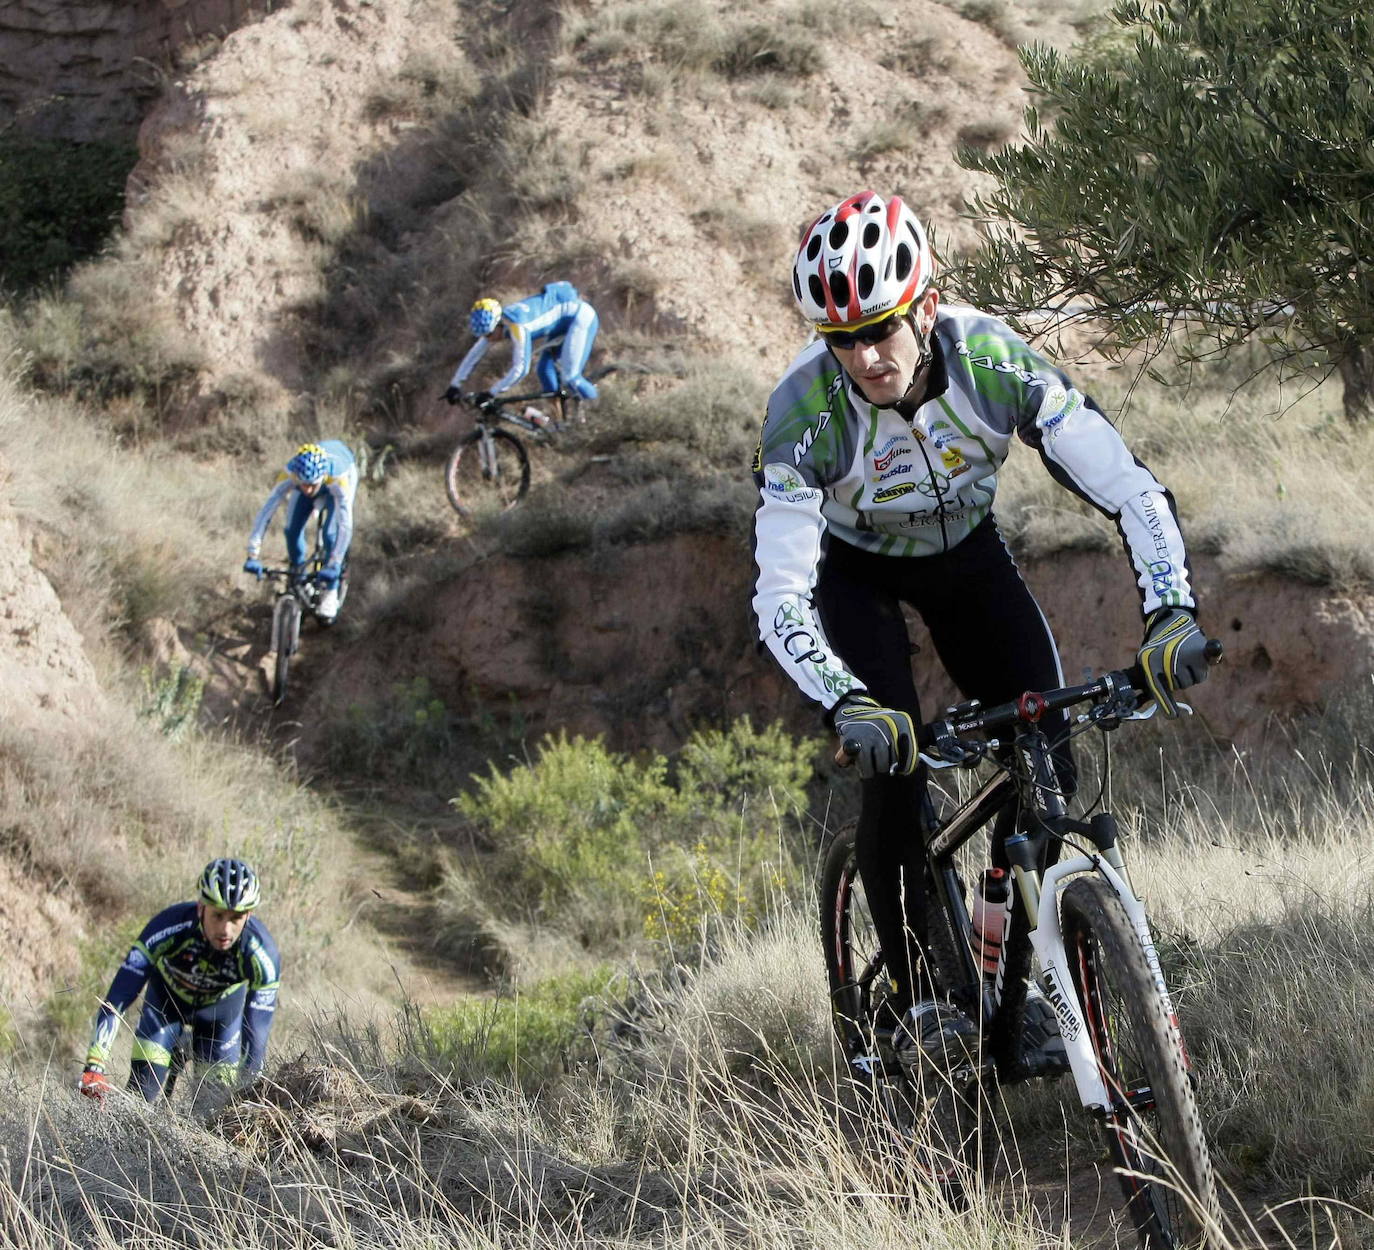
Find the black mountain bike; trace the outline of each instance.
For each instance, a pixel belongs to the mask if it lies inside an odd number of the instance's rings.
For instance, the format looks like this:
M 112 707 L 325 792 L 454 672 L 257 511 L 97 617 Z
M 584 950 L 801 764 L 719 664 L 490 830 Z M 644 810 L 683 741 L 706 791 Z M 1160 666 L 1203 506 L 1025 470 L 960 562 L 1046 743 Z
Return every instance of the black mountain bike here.
M 476 427 L 460 439 L 445 465 L 445 485 L 450 504 L 463 517 L 513 508 L 528 492 L 530 481 L 529 453 L 517 433 L 501 427 L 504 423 L 523 431 L 537 441 L 545 441 L 562 430 L 562 422 L 543 408 L 532 407 L 538 401 L 583 402 L 566 389 L 551 393 L 545 392 L 495 396 L 474 405 L 471 395 L 463 397 L 476 411 Z M 586 375 L 594 382 L 619 368 L 611 363 Z
M 282 581 L 274 605 L 271 628 L 271 649 L 274 655 L 271 689 L 274 705 L 279 706 L 284 702 L 291 665 L 298 650 L 302 616 L 309 612 L 324 628 L 333 625 L 333 618 L 319 618 L 317 611 L 322 592 L 317 579 L 322 563 L 321 551 L 318 546 L 304 572 L 293 575 L 289 569 L 279 568 L 263 569 L 262 577 Z M 338 584 L 339 608 L 343 606 L 348 590 L 348 567 L 346 557 Z
M 1193 1088 L 1191 1067 L 1142 903 L 1131 885 L 1112 814 L 1101 810 L 1086 820 L 1069 818 L 1051 762 L 1051 743 L 1038 725 L 1045 712 L 1087 705 L 1074 719 L 1082 729 L 1112 730 L 1128 719 L 1143 719 L 1144 681 L 1136 670 L 1106 673 L 1082 685 L 1023 695 L 1015 702 L 984 710 L 976 701 L 948 709 L 946 720 L 929 725 L 924 761 L 937 769 L 995 761 L 996 773 L 942 821 L 928 797 L 916 817 L 925 850 L 928 930 L 925 973 L 941 993 L 980 1023 L 981 1054 L 970 1070 L 932 1074 L 897 1061 L 884 1030 L 874 1027 L 888 981 L 856 866 L 853 828 L 839 830 L 824 851 L 820 879 L 820 917 L 836 1030 L 854 1071 L 865 1071 L 890 1131 L 955 1201 L 989 1154 L 980 1139 L 995 1085 L 1047 1074 L 1027 1065 L 1026 1003 L 1033 958 L 1056 1018 L 1079 1099 L 1105 1135 L 1136 1231 L 1147 1250 L 1205 1246 L 1220 1229 L 1215 1181 Z M 954 858 L 959 849 L 988 827 L 1004 847 L 1012 878 L 995 977 L 980 968 L 965 890 Z M 1208 643 L 1209 661 L 1220 659 L 1221 644 Z

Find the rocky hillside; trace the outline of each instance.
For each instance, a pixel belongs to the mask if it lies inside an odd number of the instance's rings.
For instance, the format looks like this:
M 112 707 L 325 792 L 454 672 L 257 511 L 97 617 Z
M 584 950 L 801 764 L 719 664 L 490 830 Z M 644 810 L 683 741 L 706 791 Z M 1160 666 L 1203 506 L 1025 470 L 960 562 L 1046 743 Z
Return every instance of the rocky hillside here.
M 430 397 L 458 354 L 463 311 L 479 287 L 510 296 L 552 276 L 570 276 L 595 301 L 613 341 L 670 340 L 693 351 L 728 351 L 770 371 L 792 352 L 799 327 L 786 295 L 786 259 L 793 234 L 823 203 L 860 185 L 901 188 L 953 248 L 966 239 L 959 217 L 971 182 L 951 156 L 956 142 L 995 143 L 1015 133 L 1022 97 L 1012 38 L 1072 33 L 1052 9 L 1031 28 L 998 6 L 956 8 L 925 0 L 844 9 L 776 1 L 743 11 L 715 0 L 591 3 L 560 10 L 520 0 L 457 7 L 430 0 L 299 0 L 230 33 L 193 66 L 172 74 L 143 122 L 125 236 L 99 287 L 116 304 L 138 293 L 144 319 L 179 335 L 178 356 L 196 375 L 177 417 L 251 410 L 258 421 L 358 411 L 391 420 L 433 417 Z

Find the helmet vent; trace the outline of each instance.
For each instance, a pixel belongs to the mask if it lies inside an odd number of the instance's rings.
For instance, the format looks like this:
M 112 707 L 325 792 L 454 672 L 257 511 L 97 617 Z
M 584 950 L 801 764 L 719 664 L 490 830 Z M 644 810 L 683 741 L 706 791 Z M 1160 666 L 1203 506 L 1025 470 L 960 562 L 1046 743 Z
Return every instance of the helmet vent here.
M 841 270 L 835 270 L 829 276 L 830 288 L 834 303 L 838 306 L 846 306 L 850 303 L 851 297 L 850 283 L 846 275 Z
M 872 265 L 865 263 L 858 268 L 857 275 L 857 288 L 860 301 L 867 300 L 873 290 L 875 282 L 875 272 Z
M 910 273 L 912 268 L 912 253 L 910 248 L 904 241 L 896 248 L 896 277 L 898 281 L 904 281 Z
M 871 221 L 864 225 L 862 240 L 864 248 L 871 249 L 877 245 L 881 238 L 882 231 L 877 222 Z
M 808 261 L 814 261 L 819 253 L 822 245 L 822 237 L 819 233 L 813 234 L 808 244 L 806 253 Z
M 837 249 L 843 246 L 849 236 L 849 227 L 846 221 L 836 221 L 830 229 L 827 242 L 830 248 Z
M 824 305 L 825 301 L 825 289 L 819 277 L 814 274 L 808 275 L 808 286 L 813 302 L 818 305 Z
M 799 278 L 794 267 L 792 275 L 792 281 L 794 292 L 795 299 L 801 300 L 802 296 Z

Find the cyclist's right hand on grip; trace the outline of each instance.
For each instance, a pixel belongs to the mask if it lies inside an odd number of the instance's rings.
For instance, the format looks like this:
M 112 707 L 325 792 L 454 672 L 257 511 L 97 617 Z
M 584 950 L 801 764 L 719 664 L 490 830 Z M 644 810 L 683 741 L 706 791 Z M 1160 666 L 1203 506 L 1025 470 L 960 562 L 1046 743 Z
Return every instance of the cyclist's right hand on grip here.
M 94 1067 L 87 1067 L 81 1075 L 78 1087 L 80 1093 L 98 1102 L 103 1102 L 105 1096 L 111 1092 L 114 1088 L 103 1071 Z
M 445 401 L 451 405 L 456 405 L 464 398 L 459 388 L 451 385 L 447 388 L 442 397 Z
M 861 776 L 865 778 L 889 775 L 907 775 L 914 771 L 917 760 L 917 738 L 913 720 L 907 712 L 881 706 L 871 697 L 861 694 L 849 694 L 836 707 L 833 720 L 835 730 L 842 742 L 842 754 L 856 762 Z

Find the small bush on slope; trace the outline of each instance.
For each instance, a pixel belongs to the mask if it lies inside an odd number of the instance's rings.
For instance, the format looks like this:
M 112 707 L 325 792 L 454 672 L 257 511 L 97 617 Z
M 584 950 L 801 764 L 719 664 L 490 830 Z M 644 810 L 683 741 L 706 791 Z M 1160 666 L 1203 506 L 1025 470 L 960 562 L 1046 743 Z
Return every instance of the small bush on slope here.
M 727 731 L 698 731 L 673 762 L 659 755 L 635 760 L 609 751 L 602 741 L 561 736 L 544 739 L 532 760 L 503 774 L 494 769 L 453 802 L 491 849 L 474 866 L 471 881 L 449 880 L 452 927 L 471 928 L 470 907 L 480 900 L 483 912 L 500 924 L 561 930 L 577 945 L 608 954 L 642 945 L 646 933 L 692 947 L 713 942 L 720 923 L 757 918 L 780 881 L 796 881 L 795 828 L 811 770 L 809 746 L 791 741 L 777 726 L 756 731 L 746 719 Z

